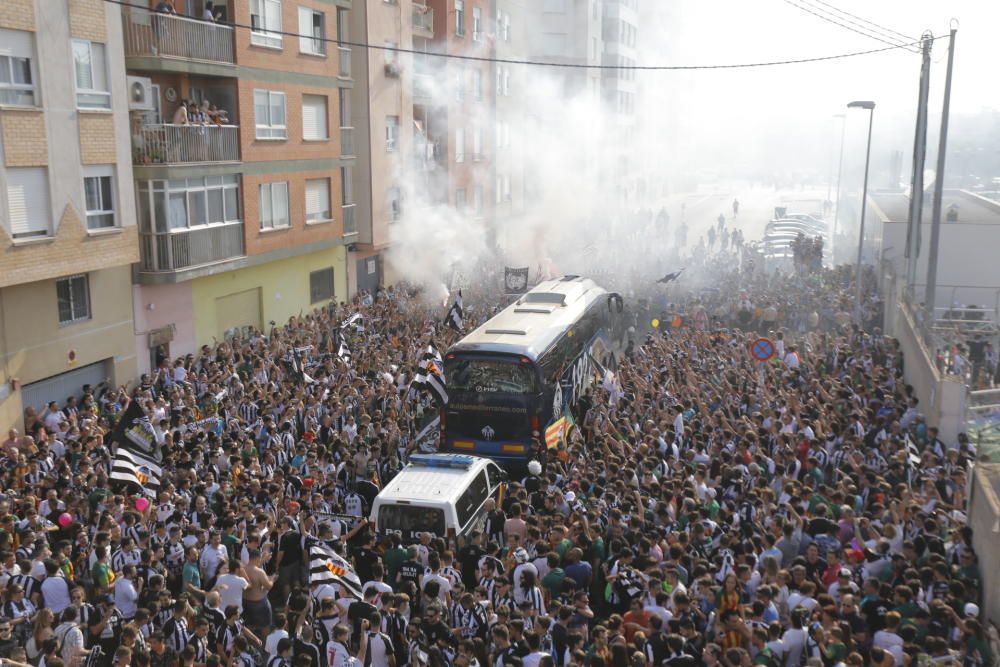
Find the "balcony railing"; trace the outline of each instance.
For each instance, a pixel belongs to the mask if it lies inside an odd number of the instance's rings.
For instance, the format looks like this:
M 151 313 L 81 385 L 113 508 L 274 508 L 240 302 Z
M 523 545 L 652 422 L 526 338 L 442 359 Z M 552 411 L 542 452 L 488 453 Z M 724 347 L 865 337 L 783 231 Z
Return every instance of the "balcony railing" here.
M 133 157 L 135 165 L 152 164 L 176 164 L 239 161 L 239 127 L 235 125 L 189 125 L 151 124 L 141 126 L 137 135 L 133 136 Z
M 233 222 L 173 231 L 165 233 L 141 233 L 141 271 L 146 272 L 170 272 L 242 256 L 244 252 L 243 222 Z
M 339 57 L 339 66 L 338 77 L 351 78 L 351 49 L 348 47 L 338 47 Z
M 343 214 L 343 232 L 345 235 L 355 233 L 357 232 L 355 217 L 355 211 L 356 205 L 352 203 L 348 204 L 343 204 L 342 208 Z
M 434 10 L 424 5 L 414 4 L 412 10 L 412 24 L 413 30 L 424 34 L 423 36 L 433 37 L 434 23 Z
M 340 127 L 341 145 L 341 157 L 355 156 L 353 135 L 354 131 L 354 127 Z
M 145 11 L 123 12 L 125 56 L 154 56 L 228 64 L 234 64 L 234 29 L 229 26 L 173 15 Z

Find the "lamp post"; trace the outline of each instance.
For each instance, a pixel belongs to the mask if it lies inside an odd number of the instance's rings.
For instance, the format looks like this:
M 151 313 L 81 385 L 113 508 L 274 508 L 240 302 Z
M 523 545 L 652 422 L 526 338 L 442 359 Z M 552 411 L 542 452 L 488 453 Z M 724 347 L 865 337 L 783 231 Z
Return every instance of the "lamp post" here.
M 836 253 L 838 226 L 841 185 L 844 143 L 846 132 L 846 114 L 835 114 L 833 118 L 839 118 L 842 123 L 842 129 L 837 177 L 836 194 L 836 198 L 833 203 L 834 209 L 833 230 L 831 236 L 831 259 L 836 266 Z
M 869 122 L 861 208 L 856 269 L 855 322 L 860 327 L 862 323 L 862 260 L 865 225 L 865 218 L 869 171 L 873 116 L 875 105 L 874 101 L 853 101 L 847 105 L 847 109 L 856 108 L 869 110 Z

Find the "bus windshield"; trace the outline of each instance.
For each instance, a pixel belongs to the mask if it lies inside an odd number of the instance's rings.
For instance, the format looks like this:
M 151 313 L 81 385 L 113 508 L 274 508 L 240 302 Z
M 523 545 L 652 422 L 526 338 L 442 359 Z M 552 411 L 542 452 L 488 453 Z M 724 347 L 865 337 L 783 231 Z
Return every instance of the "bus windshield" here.
M 494 358 L 456 357 L 445 361 L 445 374 L 449 391 L 482 393 L 489 394 L 534 394 L 539 392 L 536 374 L 533 365 L 519 362 L 517 358 Z

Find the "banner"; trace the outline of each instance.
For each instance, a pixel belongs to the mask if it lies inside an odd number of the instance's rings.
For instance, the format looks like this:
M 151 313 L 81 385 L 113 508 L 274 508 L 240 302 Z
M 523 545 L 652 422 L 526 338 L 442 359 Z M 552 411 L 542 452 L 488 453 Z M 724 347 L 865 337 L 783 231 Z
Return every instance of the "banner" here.
M 111 442 L 116 443 L 120 447 L 124 445 L 133 446 L 143 453 L 151 456 L 158 460 L 160 456 L 155 431 L 149 419 L 145 414 L 137 400 L 131 400 L 125 410 L 121 415 L 111 436 Z
M 527 290 L 529 275 L 529 267 L 515 268 L 505 267 L 504 284 L 506 294 L 521 294 Z

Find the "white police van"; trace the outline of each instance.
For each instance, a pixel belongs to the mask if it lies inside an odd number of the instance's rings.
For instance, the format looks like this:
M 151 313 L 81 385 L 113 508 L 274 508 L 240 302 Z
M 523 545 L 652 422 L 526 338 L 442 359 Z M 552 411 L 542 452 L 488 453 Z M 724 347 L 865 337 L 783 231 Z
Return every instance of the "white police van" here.
M 493 498 L 501 503 L 507 479 L 506 473 L 492 460 L 469 455 L 439 453 L 412 455 L 407 466 L 394 477 L 376 497 L 369 518 L 379 534 L 397 534 L 405 544 L 419 541 L 421 532 L 447 538 L 467 535 L 482 528 L 485 521 L 487 500 Z

